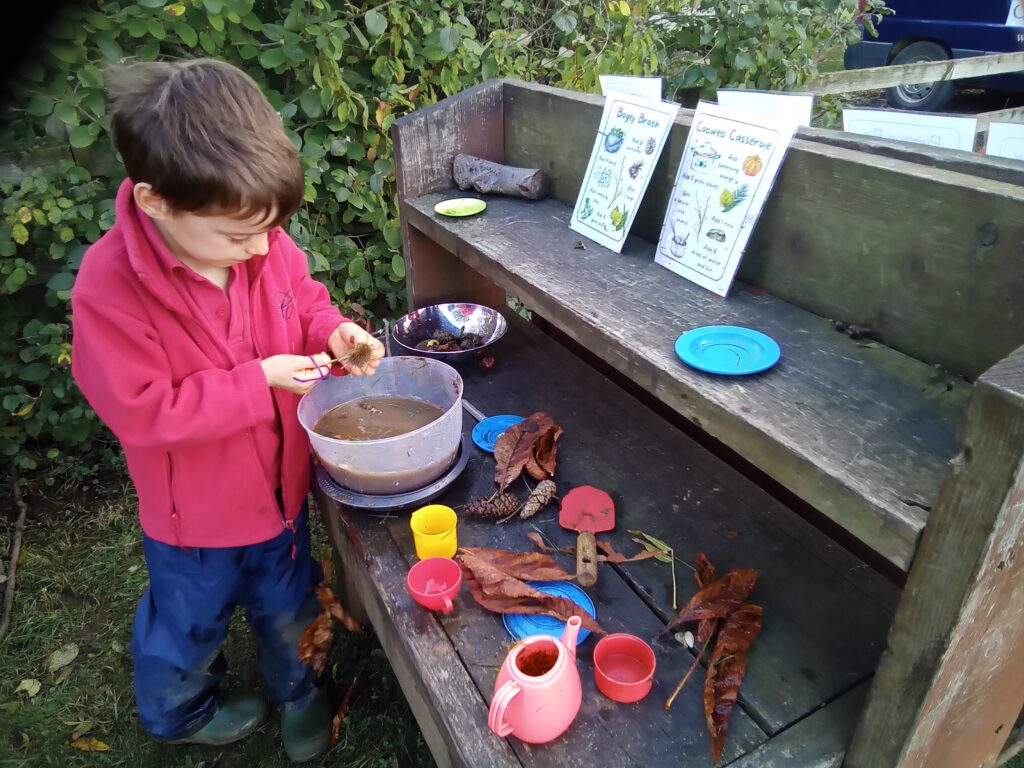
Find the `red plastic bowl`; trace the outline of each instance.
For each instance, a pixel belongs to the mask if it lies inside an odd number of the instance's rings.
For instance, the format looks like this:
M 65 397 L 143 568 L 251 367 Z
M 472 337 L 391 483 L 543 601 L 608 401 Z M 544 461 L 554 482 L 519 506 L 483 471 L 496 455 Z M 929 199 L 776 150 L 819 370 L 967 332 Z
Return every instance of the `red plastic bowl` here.
M 612 700 L 623 703 L 632 703 L 642 700 L 651 690 L 656 663 L 654 652 L 646 642 L 635 636 L 623 633 L 607 635 L 597 643 L 593 652 L 593 660 L 596 685 L 603 694 Z

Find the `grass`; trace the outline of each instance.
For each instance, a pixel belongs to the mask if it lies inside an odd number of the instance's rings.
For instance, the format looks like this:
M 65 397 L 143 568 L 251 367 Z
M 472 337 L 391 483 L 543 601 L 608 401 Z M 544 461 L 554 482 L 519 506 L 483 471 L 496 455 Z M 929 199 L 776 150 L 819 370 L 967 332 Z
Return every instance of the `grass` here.
M 133 499 L 128 492 L 99 505 L 44 506 L 36 499 L 28 499 L 32 508 L 16 578 L 17 590 L 13 621 L 0 646 L 0 764 L 3 768 L 103 766 L 210 768 L 272 767 L 291 765 L 282 749 L 276 720 L 235 746 L 215 748 L 175 746 L 155 743 L 140 729 L 134 707 L 129 643 L 134 606 L 147 581 Z M 329 689 L 336 703 L 358 670 L 358 682 L 340 732 L 339 743 L 311 766 L 345 766 L 349 768 L 419 768 L 434 764 L 383 652 L 370 634 L 357 636 L 339 628 L 328 664 Z M 240 616 L 234 618 L 225 650 L 231 669 L 227 684 L 237 688 L 259 686 L 252 640 Z M 51 674 L 46 667 L 51 653 L 69 642 L 79 645 L 79 656 L 68 666 Z M 72 733 L 85 729 L 84 739 L 94 738 L 109 746 L 106 752 L 84 752 L 70 747 Z M 32 698 L 15 690 L 24 679 L 39 680 L 42 690 Z M 0 536 L 0 553 L 9 551 L 9 529 Z M 326 550 L 324 536 L 313 529 L 321 552 Z

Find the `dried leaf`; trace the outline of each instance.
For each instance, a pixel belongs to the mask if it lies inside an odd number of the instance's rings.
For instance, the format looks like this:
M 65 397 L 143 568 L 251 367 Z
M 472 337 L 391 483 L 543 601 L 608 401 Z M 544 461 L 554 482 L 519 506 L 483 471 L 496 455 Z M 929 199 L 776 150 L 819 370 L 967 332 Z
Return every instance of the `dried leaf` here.
M 323 582 L 316 588 L 317 597 L 322 610 L 328 613 L 338 620 L 347 629 L 352 632 L 357 633 L 361 632 L 361 625 L 347 613 L 334 594 L 332 589 Z
M 762 624 L 762 608 L 749 603 L 740 606 L 726 618 L 720 631 L 708 669 L 704 692 L 704 707 L 707 726 L 712 742 L 712 752 L 715 764 L 719 762 L 725 744 L 731 713 L 737 700 L 740 687 L 746 671 L 748 651 Z
M 757 571 L 753 569 L 733 569 L 698 591 L 683 607 L 670 623 L 660 631 L 659 636 L 675 628 L 680 624 L 689 621 L 702 621 L 706 619 L 716 619 L 725 618 L 747 599 L 757 580 Z
M 94 723 L 90 721 L 85 721 L 78 724 L 72 732 L 70 739 L 72 742 L 79 739 L 94 727 Z
M 519 516 L 523 519 L 528 519 L 533 516 L 542 509 L 554 498 L 556 491 L 556 484 L 551 480 L 544 480 L 537 485 L 535 489 L 531 492 Z
M 518 578 L 499 569 L 488 558 L 488 552 L 499 552 L 498 562 L 507 561 L 503 556 L 517 554 L 479 548 L 474 550 L 464 549 L 456 559 L 462 568 L 465 582 L 477 603 L 487 610 L 499 613 L 518 613 L 548 615 L 567 621 L 573 615 L 580 616 L 583 626 L 598 634 L 607 634 L 586 611 L 571 600 L 542 593 Z M 534 553 L 528 556 L 551 560 L 544 555 Z M 537 578 L 531 574 L 527 578 Z
M 29 698 L 33 698 L 38 695 L 41 689 L 41 684 L 39 680 L 33 679 L 23 679 L 13 693 L 25 692 Z
M 651 558 L 657 556 L 657 552 L 652 550 L 646 549 L 631 557 L 625 555 L 616 551 L 610 542 L 597 539 L 596 542 L 597 548 L 603 553 L 599 560 L 616 564 L 620 564 L 639 561 Z
M 695 566 L 694 577 L 699 588 L 704 588 L 714 581 L 716 571 L 704 553 L 699 553 L 695 559 Z M 707 643 L 718 627 L 718 619 L 705 619 L 700 622 L 697 634 L 697 640 L 703 645 Z
M 568 580 L 573 577 L 549 556 L 539 553 L 521 553 L 489 548 L 468 548 L 461 548 L 460 552 L 484 563 L 512 577 L 523 580 Z
M 79 653 L 79 646 L 74 643 L 68 643 L 53 652 L 49 658 L 47 667 L 49 672 L 53 673 L 73 662 Z
M 325 666 L 328 652 L 333 642 L 334 633 L 331 615 L 327 612 L 321 612 L 305 629 L 298 642 L 298 656 L 300 660 L 312 666 L 315 676 L 319 677 Z
M 674 550 L 665 542 L 641 530 L 629 530 L 629 533 L 642 537 L 659 549 L 666 553 L 670 553 Z
M 550 476 L 554 475 L 557 456 L 557 441 L 562 433 L 562 429 L 556 425 L 549 429 L 537 440 L 531 456 L 526 465 L 526 470 L 534 480 L 541 481 Z
M 347 712 L 350 700 L 358 678 L 353 678 L 353 680 L 341 701 L 337 711 L 332 720 L 331 743 L 332 746 L 338 743 L 340 732 L 340 727 Z
M 544 540 L 541 534 L 536 531 L 531 531 L 526 534 L 528 539 L 542 552 L 547 553 L 559 553 L 575 555 L 575 547 L 565 547 L 561 548 L 549 546 Z
M 110 747 L 105 743 L 94 738 L 87 739 L 81 738 L 70 742 L 71 747 L 82 751 L 101 752 L 109 751 Z
M 541 466 L 543 462 L 554 472 L 555 443 L 562 430 L 555 425 L 551 417 L 543 413 L 534 413 L 499 436 L 495 443 L 495 481 L 502 490 L 514 481 L 528 464 L 533 463 L 535 472 L 546 472 L 546 468 Z M 543 437 L 542 447 L 545 452 L 538 457 L 535 452 Z M 549 431 L 557 431 L 555 435 L 548 437 Z M 547 475 L 543 474 L 535 479 L 542 480 Z
M 635 537 L 631 540 L 644 547 L 647 551 L 651 552 L 658 561 L 669 564 L 673 562 L 673 557 L 654 545 L 647 541 Z

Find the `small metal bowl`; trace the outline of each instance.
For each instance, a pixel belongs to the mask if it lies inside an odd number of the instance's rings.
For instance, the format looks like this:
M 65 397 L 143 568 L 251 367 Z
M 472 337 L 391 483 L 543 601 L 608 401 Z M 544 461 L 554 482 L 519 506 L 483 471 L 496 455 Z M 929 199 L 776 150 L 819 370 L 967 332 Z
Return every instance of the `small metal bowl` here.
M 392 339 L 407 353 L 436 359 L 451 363 L 477 356 L 503 336 L 507 329 L 507 321 L 497 310 L 481 305 L 466 303 L 450 303 L 424 307 L 413 311 L 396 321 L 392 329 Z M 466 350 L 442 352 L 418 349 L 417 344 L 429 339 L 438 331 L 446 331 L 456 337 L 469 333 L 479 334 L 483 340 L 479 346 Z

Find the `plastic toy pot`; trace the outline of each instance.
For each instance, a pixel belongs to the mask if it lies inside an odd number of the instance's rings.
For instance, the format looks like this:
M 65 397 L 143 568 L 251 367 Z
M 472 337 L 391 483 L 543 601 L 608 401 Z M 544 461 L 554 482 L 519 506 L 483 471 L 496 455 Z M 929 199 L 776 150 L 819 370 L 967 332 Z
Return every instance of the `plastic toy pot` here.
M 525 742 L 539 744 L 553 740 L 566 731 L 577 715 L 582 701 L 582 692 L 575 654 L 576 639 L 581 623 L 579 616 L 569 618 L 561 639 L 538 635 L 525 638 L 513 647 L 506 658 L 498 674 L 488 716 L 488 727 L 501 738 L 511 735 Z
M 612 700 L 623 703 L 632 703 L 642 700 L 651 690 L 656 663 L 654 652 L 648 644 L 638 637 L 628 634 L 619 633 L 606 636 L 599 641 L 593 650 L 593 662 L 596 685 L 603 694 Z
M 458 592 L 461 585 L 462 576 L 460 566 L 453 560 L 441 557 L 431 557 L 416 563 L 410 570 L 407 576 L 407 586 L 414 599 L 429 610 L 438 610 L 448 614 L 453 608 L 453 599 Z

